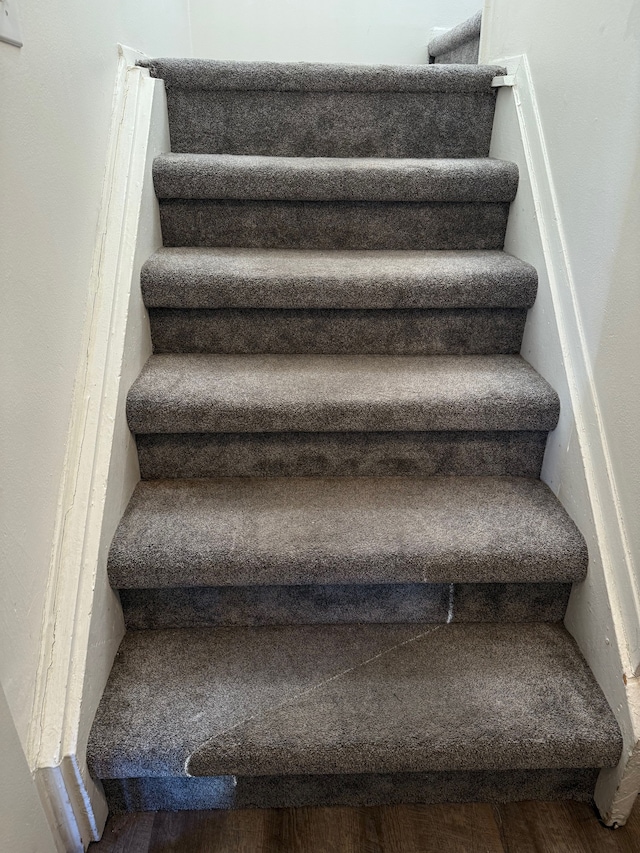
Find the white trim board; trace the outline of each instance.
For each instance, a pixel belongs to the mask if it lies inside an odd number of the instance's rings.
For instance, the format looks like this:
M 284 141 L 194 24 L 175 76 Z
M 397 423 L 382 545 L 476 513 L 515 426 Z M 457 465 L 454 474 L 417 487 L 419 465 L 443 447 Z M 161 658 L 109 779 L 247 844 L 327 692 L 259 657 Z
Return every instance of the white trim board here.
M 151 172 L 153 156 L 170 150 L 163 82 L 149 78 L 148 70 L 134 67 L 140 53 L 119 45 L 119 59 L 100 213 L 89 290 L 89 306 L 75 391 L 50 569 L 40 662 L 29 743 L 29 761 L 61 851 L 79 853 L 100 836 L 108 813 L 103 793 L 91 780 L 86 765 L 86 740 L 124 629 L 121 608 L 106 579 L 106 557 L 112 535 L 139 477 L 135 444 L 125 422 L 126 391 L 151 353 L 150 333 L 139 287 L 140 264 L 162 243 Z
M 635 672 L 640 652 L 640 605 L 600 408 L 577 303 L 576 290 L 534 86 L 526 56 L 495 58 L 483 56 L 482 61 L 506 67 L 508 76 L 513 77 L 513 87 L 499 92 L 490 155 L 517 161 L 521 172 L 520 188 L 510 214 L 505 250 L 535 264 L 541 278 L 537 302 L 527 318 L 522 354 L 559 392 L 561 400 L 561 422 L 549 439 L 542 476 L 560 498 L 581 529 L 589 544 L 590 566 L 587 581 L 574 587 L 565 622 L 580 646 L 618 718 L 624 737 L 624 751 L 619 767 L 600 773 L 595 800 L 607 825 L 624 824 L 640 784 L 640 687 Z

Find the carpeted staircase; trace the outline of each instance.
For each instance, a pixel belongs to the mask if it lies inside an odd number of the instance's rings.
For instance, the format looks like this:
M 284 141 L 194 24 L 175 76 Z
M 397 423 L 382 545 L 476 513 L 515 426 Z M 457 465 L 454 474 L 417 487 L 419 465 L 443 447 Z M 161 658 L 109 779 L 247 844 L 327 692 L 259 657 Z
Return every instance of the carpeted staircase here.
M 120 593 L 128 628 L 92 729 L 87 757 L 114 810 L 590 797 L 599 768 L 616 764 L 622 745 L 616 721 L 562 620 L 572 583 L 585 578 L 588 557 L 583 537 L 539 476 L 548 431 L 556 425 L 560 406 L 554 390 L 518 355 L 527 311 L 536 297 L 536 270 L 502 252 L 508 212 L 519 182 L 515 164 L 488 159 L 495 98 L 490 82 L 500 69 L 478 66 L 353 66 L 160 60 L 149 62 L 150 73 L 166 82 L 173 153 L 157 158 L 154 171 L 165 245 L 143 268 L 142 286 L 156 350 L 128 395 L 128 422 L 137 439 L 142 477 L 113 541 L 108 562 L 111 583 Z

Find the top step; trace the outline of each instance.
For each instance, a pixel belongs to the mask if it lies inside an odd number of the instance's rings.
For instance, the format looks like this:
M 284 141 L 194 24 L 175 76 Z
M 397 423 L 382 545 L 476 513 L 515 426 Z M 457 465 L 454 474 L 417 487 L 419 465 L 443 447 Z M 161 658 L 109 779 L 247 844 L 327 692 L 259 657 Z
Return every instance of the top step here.
M 488 157 L 496 93 L 491 87 L 493 77 L 505 72 L 496 66 L 375 65 L 211 61 L 190 59 L 150 59 L 143 62 L 153 76 L 163 79 L 166 87 L 172 151 L 176 153 L 243 154 L 298 157 Z
M 255 62 L 245 62 L 171 58 L 144 59 L 137 64 L 149 69 L 151 76 L 163 79 L 167 88 L 177 88 L 186 90 L 232 91 L 360 92 L 429 93 L 490 93 L 492 77 L 506 73 L 499 66 L 437 67 L 426 65 L 391 65 Z

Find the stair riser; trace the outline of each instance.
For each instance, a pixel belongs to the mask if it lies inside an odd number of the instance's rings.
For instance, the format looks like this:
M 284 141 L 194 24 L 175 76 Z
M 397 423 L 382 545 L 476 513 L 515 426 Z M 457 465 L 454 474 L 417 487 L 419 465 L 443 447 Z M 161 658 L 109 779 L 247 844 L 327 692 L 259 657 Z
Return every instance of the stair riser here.
M 437 355 L 442 354 L 507 354 L 519 352 L 526 318 L 526 309 L 483 309 L 383 311 L 224 310 L 193 310 L 149 309 L 154 350 L 158 353 L 231 353 L 240 354 L 277 353 Z
M 443 475 L 494 476 L 510 475 L 537 478 L 540 473 L 547 437 L 546 431 L 518 432 L 498 432 L 270 433 L 139 434 L 136 438 L 142 479 L 149 479 L 240 476 L 385 476 L 400 475 L 433 476 Z
M 279 808 L 313 806 L 358 806 L 412 803 L 483 802 L 507 802 L 529 800 L 566 800 L 591 801 L 599 769 L 574 769 L 420 773 L 245 777 L 241 776 L 195 777 L 144 777 L 103 780 L 110 812 L 167 811 L 254 808 Z
M 430 409 L 425 403 L 375 401 L 371 403 L 331 401 L 314 405 L 307 400 L 298 404 L 285 402 L 279 407 L 263 403 L 245 405 L 243 400 L 168 400 L 136 397 L 132 392 L 127 401 L 128 424 L 133 433 L 285 432 L 290 431 L 315 432 L 362 432 L 463 430 L 477 428 L 484 431 L 502 430 L 515 431 L 554 429 L 557 423 L 557 409 L 552 402 L 543 407 L 537 400 L 532 402 L 506 399 L 491 401 L 480 400 L 472 410 L 454 409 L 436 401 Z
M 218 246 L 256 248 L 343 249 L 502 249 L 509 207 L 508 203 L 312 202 L 262 201 L 211 201 L 178 199 L 160 201 L 160 211 L 164 246 Z
M 492 91 L 469 93 L 442 93 L 247 91 L 188 91 L 170 87 L 168 97 L 171 143 L 173 152 L 248 154 L 280 156 L 383 157 L 475 157 L 488 156 L 496 97 Z
M 278 586 L 182 588 L 121 590 L 120 595 L 127 628 L 133 630 L 235 626 L 357 623 L 399 623 L 444 624 L 451 622 L 557 622 L 563 619 L 572 584 L 535 584 L 393 584 L 373 586 Z
M 464 43 L 455 48 L 436 57 L 434 61 L 438 64 L 473 64 L 478 62 L 478 58 L 480 42 L 479 38 Z

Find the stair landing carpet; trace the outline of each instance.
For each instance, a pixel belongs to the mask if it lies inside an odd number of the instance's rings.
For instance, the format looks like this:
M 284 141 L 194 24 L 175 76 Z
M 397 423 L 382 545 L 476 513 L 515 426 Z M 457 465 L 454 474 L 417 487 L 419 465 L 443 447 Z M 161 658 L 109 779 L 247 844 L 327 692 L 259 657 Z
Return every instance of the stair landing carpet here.
M 488 157 L 495 101 L 491 80 L 502 69 L 474 65 L 378 66 L 254 63 L 161 59 L 145 63 L 166 85 L 172 149 L 153 164 L 164 245 L 142 268 L 141 285 L 151 324 L 154 353 L 129 392 L 126 413 L 137 443 L 142 477 L 113 539 L 108 560 L 109 581 L 120 594 L 127 628 L 87 744 L 90 770 L 104 786 L 112 811 L 591 797 L 599 768 L 616 765 L 622 746 L 617 722 L 562 620 L 572 584 L 584 580 L 589 563 L 585 540 L 540 475 L 546 439 L 559 417 L 558 395 L 519 354 L 526 316 L 536 297 L 537 271 L 503 251 L 509 207 L 518 189 L 517 165 Z

